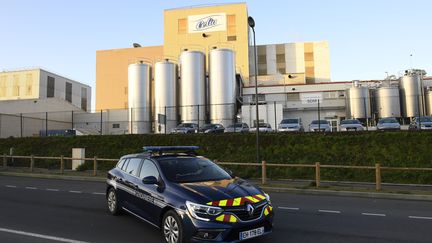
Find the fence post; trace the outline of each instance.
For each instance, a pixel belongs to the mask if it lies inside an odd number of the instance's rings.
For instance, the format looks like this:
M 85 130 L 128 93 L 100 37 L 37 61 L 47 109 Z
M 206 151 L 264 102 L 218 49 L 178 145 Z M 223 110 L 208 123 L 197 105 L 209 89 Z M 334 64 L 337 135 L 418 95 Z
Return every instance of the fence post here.
M 376 183 L 376 190 L 379 191 L 381 190 L 381 171 L 380 164 L 378 163 L 376 163 L 375 166 Z
M 7 158 L 6 154 L 3 154 L 3 167 L 6 168 L 7 166 Z
M 262 183 L 263 185 L 266 184 L 267 180 L 266 171 L 266 161 L 262 161 Z
M 316 187 L 319 188 L 320 186 L 320 162 L 316 162 L 315 165 L 315 170 L 316 174 L 315 172 L 316 176 L 315 174 L 316 179 L 315 177 L 316 181 Z
M 64 157 L 65 156 L 61 155 L 60 162 L 60 173 L 63 174 L 64 174 Z
M 34 170 L 34 155 L 31 155 L 30 164 L 30 172 L 33 172 Z
M 94 165 L 93 172 L 93 176 L 97 176 L 97 158 L 95 155 L 94 160 Z

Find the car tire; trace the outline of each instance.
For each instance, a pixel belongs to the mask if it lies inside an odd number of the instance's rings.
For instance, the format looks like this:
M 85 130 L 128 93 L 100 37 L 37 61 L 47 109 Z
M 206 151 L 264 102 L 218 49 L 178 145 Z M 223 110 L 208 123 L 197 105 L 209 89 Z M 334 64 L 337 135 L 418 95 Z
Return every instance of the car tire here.
M 116 190 L 114 188 L 110 188 L 107 193 L 107 207 L 110 214 L 115 215 L 115 216 L 120 214 L 121 211 L 117 194 Z
M 161 225 L 163 240 L 164 238 L 164 242 L 169 243 L 182 243 L 186 241 L 183 238 L 183 227 L 182 222 L 176 212 L 172 210 L 168 210 L 165 214 L 162 221 L 162 227 Z

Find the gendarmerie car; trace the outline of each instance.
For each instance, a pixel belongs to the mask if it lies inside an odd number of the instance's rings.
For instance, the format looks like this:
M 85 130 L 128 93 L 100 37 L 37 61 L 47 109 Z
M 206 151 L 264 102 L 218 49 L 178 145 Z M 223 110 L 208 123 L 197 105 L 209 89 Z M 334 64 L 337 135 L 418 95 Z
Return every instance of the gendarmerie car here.
M 197 146 L 187 146 L 177 147 L 144 147 L 144 153 L 123 156 L 114 168 L 108 172 L 106 193 L 108 209 L 111 214 L 115 215 L 122 211 L 127 212 L 162 230 L 162 238 L 168 243 L 197 242 L 238 242 L 243 240 L 268 234 L 272 231 L 273 219 L 273 209 L 269 196 L 260 189 L 237 177 L 233 176 L 208 159 L 196 155 Z

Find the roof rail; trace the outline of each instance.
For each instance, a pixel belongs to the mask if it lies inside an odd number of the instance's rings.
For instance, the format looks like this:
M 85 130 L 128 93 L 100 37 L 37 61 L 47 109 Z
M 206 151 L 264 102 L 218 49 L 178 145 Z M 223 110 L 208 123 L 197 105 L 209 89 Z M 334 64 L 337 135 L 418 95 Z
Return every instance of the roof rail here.
M 162 156 L 163 152 L 174 152 L 172 151 L 179 152 L 185 152 L 189 154 L 189 153 L 196 154 L 196 150 L 200 149 L 199 148 L 198 146 L 144 146 L 143 148 L 144 152 L 151 153 L 158 153 Z

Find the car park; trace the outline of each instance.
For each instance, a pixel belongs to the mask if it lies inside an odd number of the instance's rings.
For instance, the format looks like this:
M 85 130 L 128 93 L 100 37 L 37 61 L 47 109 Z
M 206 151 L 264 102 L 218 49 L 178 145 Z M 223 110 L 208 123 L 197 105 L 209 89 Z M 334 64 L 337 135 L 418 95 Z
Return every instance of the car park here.
M 400 130 L 401 128 L 400 124 L 396 118 L 383 118 L 379 120 L 377 126 L 377 130 L 381 131 L 388 130 Z
M 259 132 L 266 133 L 273 132 L 273 130 L 270 124 L 268 123 L 260 123 L 259 126 Z M 256 127 L 252 127 L 248 130 L 251 132 L 256 132 Z
M 161 230 L 164 241 L 169 243 L 196 242 L 237 242 L 272 233 L 274 211 L 269 196 L 259 188 L 244 180 L 230 174 L 208 159 L 196 155 L 197 146 L 174 146 L 172 147 L 144 147 L 144 153 L 123 156 L 114 168 L 108 172 L 106 194 L 108 210 L 112 215 L 117 215 L 121 212 L 129 213 Z
M 312 132 L 331 132 L 331 128 L 329 122 L 326 120 L 313 120 L 309 126 L 309 131 Z
M 288 119 L 283 119 L 278 126 L 278 132 L 303 132 L 304 130 L 304 128 L 300 118 L 286 118 Z
M 198 131 L 198 124 L 192 123 L 180 123 L 176 128 L 172 129 L 171 133 L 176 134 L 180 134 L 197 133 Z
M 224 127 L 223 125 L 219 124 L 205 124 L 204 126 L 200 127 L 199 132 L 202 133 L 224 133 L 225 128 Z
M 347 119 L 340 122 L 340 131 L 364 131 L 365 129 L 363 125 L 359 120 L 355 119 Z
M 409 126 L 409 130 L 431 130 L 432 128 L 432 117 L 428 116 L 424 116 L 426 117 L 417 117 L 413 118 L 413 120 L 410 124 Z
M 225 130 L 225 132 L 230 133 L 234 132 L 235 133 L 242 133 L 249 132 L 249 126 L 245 123 L 236 123 L 232 125 L 229 125 Z

